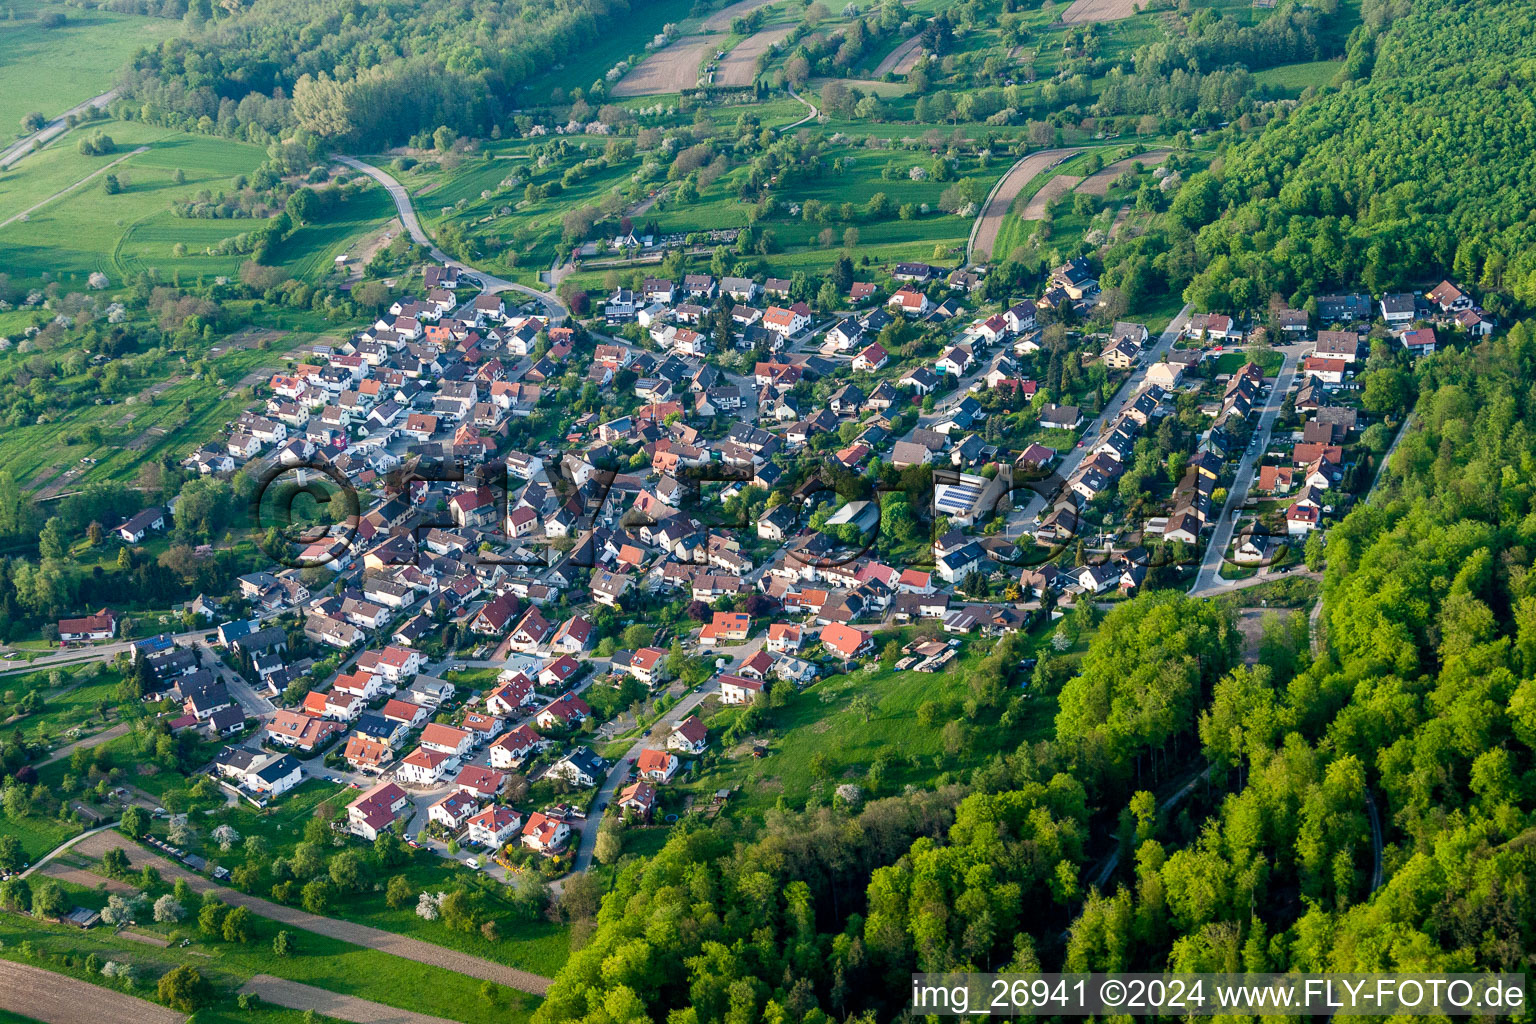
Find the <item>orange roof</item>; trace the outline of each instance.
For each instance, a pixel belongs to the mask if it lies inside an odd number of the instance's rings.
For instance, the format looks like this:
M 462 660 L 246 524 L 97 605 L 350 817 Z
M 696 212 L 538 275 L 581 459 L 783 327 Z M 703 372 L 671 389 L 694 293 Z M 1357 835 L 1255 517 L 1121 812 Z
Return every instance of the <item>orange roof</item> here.
M 421 737 L 421 742 L 434 744 L 440 746 L 457 747 L 470 735 L 467 731 L 440 723 L 429 723 L 423 730 Z
M 637 760 L 637 770 L 641 772 L 668 772 L 676 761 L 676 756 L 658 749 L 645 749 L 639 756 Z

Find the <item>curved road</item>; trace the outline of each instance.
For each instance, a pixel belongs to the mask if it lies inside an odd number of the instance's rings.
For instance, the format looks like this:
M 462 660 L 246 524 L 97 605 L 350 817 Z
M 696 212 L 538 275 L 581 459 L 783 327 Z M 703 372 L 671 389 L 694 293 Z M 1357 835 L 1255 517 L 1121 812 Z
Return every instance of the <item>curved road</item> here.
M 480 281 L 483 294 L 498 294 L 509 291 L 521 293 L 537 300 L 544 306 L 552 324 L 562 323 L 570 312 L 559 297 L 513 281 L 502 279 L 450 257 L 438 248 L 422 226 L 415 212 L 408 192 L 398 181 L 381 169 L 356 158 L 337 154 L 333 156 L 334 160 L 367 175 L 384 186 L 395 204 L 400 218 L 411 238 L 416 242 L 428 248 L 432 258 Z
M 821 112 L 818 107 L 798 94 L 791 86 L 788 91 L 792 97 L 807 107 L 809 111 L 807 115 L 799 120 L 774 130 L 778 133 L 789 132 L 809 122 L 819 118 Z

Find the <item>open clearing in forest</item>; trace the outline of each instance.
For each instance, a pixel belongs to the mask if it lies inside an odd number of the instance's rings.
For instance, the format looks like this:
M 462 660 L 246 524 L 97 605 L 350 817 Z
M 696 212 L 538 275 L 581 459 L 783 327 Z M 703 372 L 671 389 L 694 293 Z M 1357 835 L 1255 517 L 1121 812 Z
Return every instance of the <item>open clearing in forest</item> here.
M 1013 203 L 1024 187 L 1038 175 L 1078 152 L 1076 149 L 1052 149 L 1030 154 L 1018 162 L 1006 173 L 983 206 L 972 233 L 969 249 L 970 258 L 974 259 L 977 252 L 984 252 L 991 255 L 1004 219 Z
M 678 93 L 695 87 L 698 82 L 699 67 L 714 44 L 710 38 L 702 36 L 689 36 L 677 40 L 667 47 L 648 56 L 624 76 L 613 88 L 612 95 L 616 97 L 627 97 Z
M 1115 179 L 1138 163 L 1147 168 L 1158 166 L 1172 154 L 1170 150 L 1157 150 L 1120 160 L 1110 164 L 1084 179 L 1074 191 L 1081 193 L 1102 196 L 1107 194 Z
M 1049 181 L 1032 197 L 1020 216 L 1022 220 L 1028 221 L 1042 219 L 1045 215 L 1050 203 L 1076 188 L 1084 179 L 1071 175 L 1058 175 Z
M 1063 24 L 1075 24 L 1110 21 L 1131 17 L 1137 13 L 1135 0 L 1075 0 L 1063 14 L 1061 20 Z
M 751 86 L 755 76 L 758 58 L 789 35 L 794 26 L 779 26 L 757 32 L 733 49 L 721 62 L 716 73 L 715 84 L 721 86 L 744 87 Z

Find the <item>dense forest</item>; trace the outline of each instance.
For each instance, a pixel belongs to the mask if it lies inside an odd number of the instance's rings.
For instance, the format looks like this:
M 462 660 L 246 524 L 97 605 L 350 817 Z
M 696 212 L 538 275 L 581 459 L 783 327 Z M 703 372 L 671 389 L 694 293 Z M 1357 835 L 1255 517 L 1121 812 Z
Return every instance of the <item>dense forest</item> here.
M 145 107 L 147 116 L 173 115 L 203 129 L 264 142 L 296 126 L 322 139 L 373 147 L 404 142 L 409 136 L 444 125 L 464 134 L 487 134 L 513 104 L 510 99 L 520 83 L 594 40 L 601 26 L 622 23 L 629 8 L 626 0 L 455 0 L 421 5 L 397 0 L 263 0 L 258 4 L 192 0 L 186 18 L 188 33 L 140 52 L 122 79 L 123 91 Z
M 1497 313 L 1536 304 L 1536 221 L 1528 215 L 1536 198 L 1536 170 L 1527 157 L 1536 145 L 1536 69 L 1528 43 L 1536 26 L 1536 8 L 1493 0 L 1416 4 L 1410 12 L 1367 0 L 1363 23 L 1352 34 L 1339 85 L 1270 123 L 1256 138 L 1231 148 L 1219 169 L 1190 179 L 1176 208 L 1185 228 L 1194 232 L 1200 270 L 1187 296 L 1205 308 L 1234 308 L 1249 296 L 1307 297 L 1344 285 L 1361 285 L 1373 291 L 1431 284 L 1446 270 L 1487 296 L 1486 305 Z M 1175 259 L 1170 276 L 1177 284 L 1182 260 Z

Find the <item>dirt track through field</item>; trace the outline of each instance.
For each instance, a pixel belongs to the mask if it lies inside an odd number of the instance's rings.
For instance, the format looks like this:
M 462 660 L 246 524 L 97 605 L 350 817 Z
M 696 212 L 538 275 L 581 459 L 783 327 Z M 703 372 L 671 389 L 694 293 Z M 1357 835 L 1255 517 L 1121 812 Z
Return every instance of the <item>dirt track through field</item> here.
M 79 843 L 75 848 L 79 853 L 99 858 L 112 847 L 124 848 L 133 867 L 138 868 L 147 863 L 154 864 L 166 880 L 184 878 L 197 891 L 211 891 L 230 905 L 248 907 L 253 913 L 291 926 L 479 979 L 488 980 L 513 989 L 543 996 L 551 982 L 549 978 L 426 942 L 363 925 L 312 914 L 216 885 L 204 876 L 191 872 L 113 832 L 102 832 Z
M 984 252 L 991 256 L 1004 218 L 1023 188 L 1034 178 L 1063 160 L 1077 153 L 1078 149 L 1052 149 L 1030 154 L 1018 162 L 1004 175 L 984 204 L 973 229 L 968 249 L 968 259 L 974 260 L 977 252 Z
M 1110 164 L 1086 178 L 1076 188 L 1076 192 L 1101 196 L 1106 195 L 1114 180 L 1138 163 L 1142 164 L 1144 168 L 1150 168 L 1160 165 L 1172 154 L 1169 150 L 1158 150 L 1123 159 Z
M 921 55 L 921 36 L 916 36 L 903 43 L 885 57 L 875 69 L 872 77 L 879 79 L 888 73 L 905 74 L 911 71 Z
M 616 97 L 627 97 L 677 93 L 697 86 L 699 67 L 715 43 L 709 37 L 689 36 L 677 40 L 668 46 L 648 56 L 622 78 L 613 88 L 612 95 Z
M 56 192 L 40 202 L 14 215 L 0 223 L 1 229 L 18 220 L 25 218 L 45 206 L 108 171 L 112 168 L 135 156 L 148 151 L 149 146 L 140 146 L 94 171 L 72 184 Z
M 367 1000 L 335 993 L 325 989 L 267 975 L 260 974 L 251 978 L 239 991 L 256 993 L 264 1002 L 299 1010 L 311 1009 L 328 1017 L 365 1024 L 456 1024 L 450 1019 L 399 1009 Z
M 1133 16 L 1136 12 L 1136 0 L 1075 0 L 1062 15 L 1061 20 L 1063 24 L 1076 24 L 1117 20 Z
M 1021 214 L 1021 219 L 1027 221 L 1042 219 L 1045 215 L 1049 204 L 1077 187 L 1084 179 L 1070 175 L 1058 175 L 1047 182 L 1031 199 Z
M 183 1024 L 187 1015 L 129 995 L 73 978 L 26 965 L 0 959 L 0 1008 L 52 1024 Z
M 747 87 L 752 85 L 759 56 L 787 37 L 794 26 L 781 26 L 759 31 L 734 48 L 723 60 L 718 67 L 714 84 L 722 86 Z

